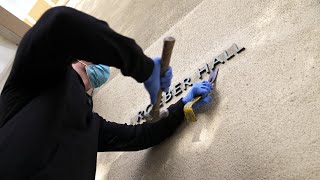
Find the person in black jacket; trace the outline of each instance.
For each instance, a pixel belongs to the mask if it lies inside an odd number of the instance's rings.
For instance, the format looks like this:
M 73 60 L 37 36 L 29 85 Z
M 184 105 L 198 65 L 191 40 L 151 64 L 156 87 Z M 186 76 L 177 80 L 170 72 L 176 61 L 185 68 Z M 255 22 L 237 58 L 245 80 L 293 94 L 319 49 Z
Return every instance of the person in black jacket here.
M 83 63 L 101 64 L 115 67 L 120 69 L 123 75 L 130 76 L 140 83 L 144 82 L 152 101 L 154 101 L 154 91 L 158 91 L 160 87 L 166 89 L 171 84 L 161 85 L 160 75 L 156 72 L 160 67 L 157 63 L 145 55 L 140 47 L 131 39 L 114 32 L 107 23 L 74 9 L 65 7 L 56 7 L 46 11 L 39 20 L 24 36 L 17 50 L 12 69 L 0 96 L 0 180 L 31 179 L 94 179 L 95 173 L 97 152 L 108 151 L 135 151 L 145 149 L 158 144 L 171 135 L 184 119 L 183 107 L 186 102 L 182 99 L 168 108 L 170 115 L 155 123 L 145 123 L 137 125 L 120 124 L 106 121 L 96 113 L 92 112 L 92 97 L 86 93 L 92 83 L 86 83 L 90 78 L 82 74 L 86 71 L 85 66 L 80 67 L 78 59 L 84 59 Z M 200 95 L 207 96 L 212 89 L 211 85 L 204 83 L 203 87 L 196 87 L 206 89 L 202 92 L 193 93 L 193 96 Z M 172 76 L 169 72 L 166 79 L 171 81 Z

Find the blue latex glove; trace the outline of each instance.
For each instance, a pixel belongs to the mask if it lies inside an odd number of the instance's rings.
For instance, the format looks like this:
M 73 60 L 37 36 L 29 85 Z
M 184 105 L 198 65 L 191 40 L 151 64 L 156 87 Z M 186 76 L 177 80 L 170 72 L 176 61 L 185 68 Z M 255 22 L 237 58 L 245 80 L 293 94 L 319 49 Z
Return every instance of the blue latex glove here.
M 200 83 L 194 83 L 192 87 L 187 94 L 182 100 L 184 103 L 185 104 L 193 100 L 193 98 L 195 98 L 199 96 L 201 96 L 201 99 L 193 105 L 193 107 L 198 108 L 203 105 L 209 103 L 212 99 L 212 97 L 208 95 L 213 89 L 213 87 L 211 83 L 207 81 L 204 81 Z
M 160 79 L 160 85 L 162 89 L 164 92 L 168 92 L 169 90 L 170 84 L 171 86 L 171 81 L 173 76 L 172 72 L 172 68 L 170 65 L 167 71 L 166 70 L 164 74 Z
M 153 103 L 154 105 L 157 99 L 157 95 L 160 88 L 161 87 L 163 91 L 168 92 L 171 84 L 172 74 L 172 69 L 170 66 L 168 69 L 164 74 L 164 76 L 160 78 L 160 71 L 161 65 L 160 60 L 162 59 L 158 57 L 153 59 L 154 63 L 154 66 L 153 71 L 149 78 L 144 82 L 144 85 L 146 89 L 149 93 L 152 105 Z

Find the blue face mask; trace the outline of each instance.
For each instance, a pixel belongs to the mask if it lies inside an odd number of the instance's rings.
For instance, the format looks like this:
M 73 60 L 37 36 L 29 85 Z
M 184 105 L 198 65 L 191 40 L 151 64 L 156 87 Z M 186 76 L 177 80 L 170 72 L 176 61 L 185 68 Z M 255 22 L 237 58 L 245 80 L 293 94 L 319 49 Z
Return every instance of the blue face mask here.
M 93 88 L 97 88 L 104 84 L 108 79 L 110 75 L 110 68 L 107 66 L 101 64 L 95 65 L 96 64 L 85 65 L 86 72 L 88 76 L 90 83 L 92 87 Z

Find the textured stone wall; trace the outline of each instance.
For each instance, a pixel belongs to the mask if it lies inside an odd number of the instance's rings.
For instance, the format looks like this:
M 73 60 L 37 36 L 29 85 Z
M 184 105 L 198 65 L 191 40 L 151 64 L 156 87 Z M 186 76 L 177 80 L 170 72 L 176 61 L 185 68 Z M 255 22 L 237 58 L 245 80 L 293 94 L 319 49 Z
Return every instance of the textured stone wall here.
M 235 43 L 247 49 L 235 56 L 232 60 L 220 65 L 220 69 L 213 102 L 197 112 L 198 122 L 190 124 L 184 123 L 172 137 L 156 147 L 137 152 L 98 153 L 97 179 L 320 179 L 320 110 L 320 20 L 319 16 L 320 4 L 318 0 L 283 0 L 279 1 L 247 0 L 243 1 L 203 0 L 159 37 L 144 51 L 151 57 L 161 55 L 163 37 L 170 35 L 177 39 L 173 54 L 171 64 L 174 70 L 173 85 L 207 62 Z M 148 95 L 142 84 L 138 84 L 132 79 L 118 74 L 94 96 L 95 110 L 108 120 L 124 123 L 130 123 L 138 111 L 146 107 L 149 102 Z M 170 19 L 170 10 L 162 9 L 156 19 L 161 19 L 163 14 Z M 122 25 L 129 28 L 123 32 L 135 31 L 135 23 Z M 156 27 L 145 26 L 145 31 L 153 31 Z M 138 17 L 123 10 L 124 16 Z M 183 8 L 183 3 L 175 7 L 173 2 L 173 8 Z M 95 11 L 102 11 L 97 6 Z M 174 98 L 173 102 L 180 98 Z

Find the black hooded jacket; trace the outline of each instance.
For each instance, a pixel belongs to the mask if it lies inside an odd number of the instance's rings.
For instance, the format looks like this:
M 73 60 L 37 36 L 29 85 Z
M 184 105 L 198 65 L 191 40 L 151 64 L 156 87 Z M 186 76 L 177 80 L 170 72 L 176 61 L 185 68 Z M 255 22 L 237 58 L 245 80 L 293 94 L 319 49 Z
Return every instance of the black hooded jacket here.
M 145 149 L 158 144 L 173 133 L 183 120 L 183 104 L 181 100 L 169 107 L 170 116 L 153 124 L 129 125 L 105 121 L 102 117 L 92 111 L 92 98 L 86 94 L 83 82 L 78 74 L 71 68 L 71 63 L 78 59 L 83 59 L 98 64 L 103 64 L 119 68 L 123 75 L 132 77 L 139 82 L 144 82 L 151 74 L 153 67 L 153 61 L 146 56 L 138 45 L 131 39 L 114 32 L 106 23 L 86 14 L 67 7 L 56 7 L 47 11 L 34 26 L 24 36 L 18 48 L 11 72 L 0 97 L 0 180 L 31 179 L 95 179 L 96 153 L 100 151 L 133 151 Z

